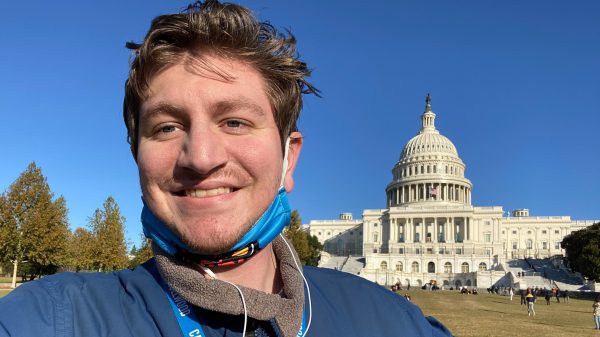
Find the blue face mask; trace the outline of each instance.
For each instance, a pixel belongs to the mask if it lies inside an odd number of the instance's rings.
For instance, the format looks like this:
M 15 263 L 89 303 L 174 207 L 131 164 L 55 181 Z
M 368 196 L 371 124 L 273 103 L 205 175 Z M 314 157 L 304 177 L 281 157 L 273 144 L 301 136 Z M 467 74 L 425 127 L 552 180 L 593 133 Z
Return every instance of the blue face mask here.
M 200 255 L 184 243 L 159 219 L 153 214 L 142 198 L 144 205 L 142 210 L 141 219 L 143 226 L 144 235 L 151 240 L 164 251 L 171 255 L 182 254 L 195 257 L 191 258 L 197 262 L 207 262 L 207 264 L 220 265 L 219 260 L 235 261 L 227 264 L 237 263 L 238 260 L 245 260 L 261 249 L 267 246 L 283 229 L 291 220 L 290 209 L 287 197 L 287 193 L 283 185 L 287 168 L 287 160 L 290 138 L 286 142 L 281 183 L 278 192 L 270 205 L 267 209 L 249 230 L 229 251 L 216 257 L 209 257 Z M 246 248 L 249 248 L 248 253 L 238 254 L 238 252 Z

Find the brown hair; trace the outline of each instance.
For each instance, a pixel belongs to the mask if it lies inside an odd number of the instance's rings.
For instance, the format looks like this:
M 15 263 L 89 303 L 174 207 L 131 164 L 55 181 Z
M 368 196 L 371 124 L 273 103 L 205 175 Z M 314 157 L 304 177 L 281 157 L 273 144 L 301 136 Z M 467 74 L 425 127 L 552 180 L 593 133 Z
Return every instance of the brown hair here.
M 182 13 L 162 15 L 154 19 L 149 30 L 142 43 L 127 42 L 126 47 L 135 52 L 130 68 L 129 76 L 125 83 L 125 94 L 123 108 L 123 116 L 128 132 L 128 139 L 133 155 L 137 158 L 139 111 L 142 103 L 146 96 L 149 83 L 153 76 L 166 67 L 179 61 L 187 55 L 199 58 L 204 54 L 211 53 L 219 56 L 235 58 L 248 63 L 260 72 L 264 78 L 267 94 L 270 100 L 282 144 L 290 133 L 297 130 L 297 122 L 302 106 L 302 94 L 312 93 L 318 96 L 320 92 L 304 79 L 312 73 L 305 63 L 299 60 L 296 50 L 296 40 L 288 30 L 287 35 L 279 32 L 268 22 L 259 22 L 250 10 L 239 5 L 228 3 L 221 3 L 215 0 L 208 0 L 204 2 L 198 1 L 188 6 Z

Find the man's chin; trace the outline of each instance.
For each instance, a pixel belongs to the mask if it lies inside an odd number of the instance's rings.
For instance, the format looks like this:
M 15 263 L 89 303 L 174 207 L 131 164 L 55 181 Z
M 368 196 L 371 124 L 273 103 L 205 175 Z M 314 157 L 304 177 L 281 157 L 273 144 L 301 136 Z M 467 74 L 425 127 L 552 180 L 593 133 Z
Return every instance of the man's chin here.
M 197 235 L 190 239 L 184 237 L 182 241 L 196 253 L 203 255 L 220 255 L 231 251 L 231 249 L 243 236 L 248 231 L 246 230 L 239 233 L 224 233 L 214 234 L 208 237 L 201 235 Z

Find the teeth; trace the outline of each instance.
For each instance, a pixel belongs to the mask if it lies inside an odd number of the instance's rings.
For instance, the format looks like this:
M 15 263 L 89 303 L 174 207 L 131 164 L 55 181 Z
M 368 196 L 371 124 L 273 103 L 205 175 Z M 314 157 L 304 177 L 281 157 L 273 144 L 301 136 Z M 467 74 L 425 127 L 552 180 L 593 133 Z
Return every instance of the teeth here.
M 231 192 L 231 188 L 225 187 L 220 187 L 218 188 L 206 190 L 200 189 L 190 190 L 186 190 L 185 192 L 187 197 L 194 197 L 198 198 L 207 197 L 224 194 L 229 193 Z

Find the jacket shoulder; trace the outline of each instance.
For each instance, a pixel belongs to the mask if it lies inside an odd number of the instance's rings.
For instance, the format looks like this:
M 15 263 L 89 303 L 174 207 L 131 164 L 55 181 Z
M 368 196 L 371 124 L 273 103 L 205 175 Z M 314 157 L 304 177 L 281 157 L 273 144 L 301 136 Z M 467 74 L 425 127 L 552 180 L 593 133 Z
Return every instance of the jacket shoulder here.
M 304 267 L 304 273 L 308 283 L 311 296 L 314 326 L 310 329 L 319 330 L 317 335 L 334 335 L 344 332 L 350 335 L 389 336 L 452 336 L 449 330 L 433 317 L 425 317 L 419 308 L 402 297 L 381 286 L 356 275 L 324 268 Z
M 108 336 L 118 330 L 120 336 L 142 335 L 157 336 L 157 326 L 177 326 L 176 320 L 168 315 L 159 315 L 164 308 L 169 306 L 166 296 L 148 269 L 154 267 L 152 262 L 131 270 L 125 270 L 109 273 L 62 273 L 48 276 L 38 280 L 25 283 L 0 300 L 0 337 L 4 333 L 10 336 L 31 336 L 38 335 L 61 336 Z

